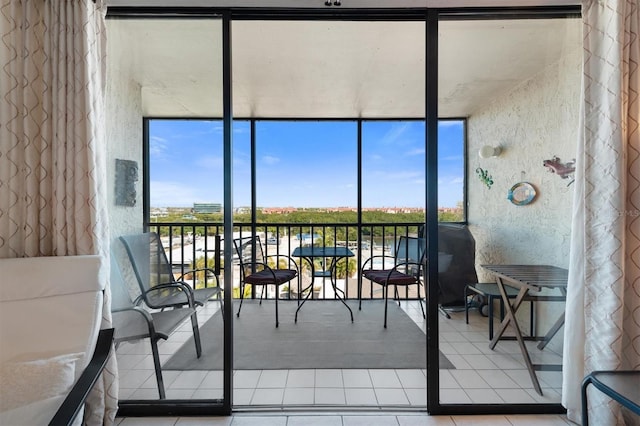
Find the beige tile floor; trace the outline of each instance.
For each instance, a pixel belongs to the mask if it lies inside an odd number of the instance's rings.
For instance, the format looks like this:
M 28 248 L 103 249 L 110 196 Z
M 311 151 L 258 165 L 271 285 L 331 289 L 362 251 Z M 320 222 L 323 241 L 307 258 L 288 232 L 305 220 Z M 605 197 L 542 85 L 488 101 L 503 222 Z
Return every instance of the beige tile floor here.
M 458 416 L 429 416 L 425 414 L 387 413 L 372 412 L 367 413 L 349 414 L 332 413 L 324 414 L 284 414 L 272 415 L 250 414 L 241 414 L 225 417 L 157 417 L 135 418 L 118 418 L 116 424 L 120 426 L 197 426 L 201 425 L 220 426 L 484 426 L 562 426 L 573 425 L 565 416 L 557 415 L 508 415 Z
M 333 407 L 344 409 L 354 406 L 362 407 L 409 408 L 424 407 L 426 403 L 425 370 L 380 370 L 364 369 L 306 370 L 239 370 L 234 373 L 234 406 L 241 407 L 289 406 L 293 407 L 312 406 Z M 538 376 L 545 396 L 538 395 L 533 388 L 516 341 L 501 341 L 493 352 L 488 347 L 488 321 L 473 310 L 470 314 L 470 324 L 465 324 L 463 312 L 451 312 L 452 319 L 440 318 L 440 348 L 457 369 L 440 371 L 440 395 L 442 403 L 559 403 L 561 395 L 561 372 L 539 371 Z M 125 343 L 118 348 L 117 355 L 120 372 L 120 399 L 157 399 L 158 395 L 148 340 L 133 344 Z M 168 399 L 199 399 L 222 398 L 222 373 L 214 371 L 164 371 L 165 385 Z M 167 341 L 159 344 L 162 362 L 166 360 L 191 336 L 190 326 L 188 322 Z M 540 351 L 535 346 L 535 342 L 527 342 L 533 362 L 560 362 L 560 356 L 547 349 Z M 402 307 L 424 330 L 424 323 L 418 305 L 414 303 L 403 303 Z M 199 320 L 202 325 L 218 308 L 216 303 L 199 309 Z M 336 424 L 355 425 L 363 421 L 359 416 L 337 416 Z M 438 423 L 419 423 L 424 424 L 468 424 L 469 417 L 447 418 Z M 270 418 L 270 424 L 302 424 L 288 416 Z M 403 425 L 415 420 L 415 416 L 409 416 L 400 423 L 399 416 L 390 416 L 390 424 Z M 221 424 L 251 424 L 252 418 L 242 416 Z M 512 419 L 498 416 L 495 424 L 529 424 L 525 423 L 510 423 Z M 550 417 L 552 424 L 564 424 L 555 417 Z M 190 419 L 174 420 L 174 424 L 182 424 Z M 483 418 L 478 417 L 478 424 L 485 424 Z

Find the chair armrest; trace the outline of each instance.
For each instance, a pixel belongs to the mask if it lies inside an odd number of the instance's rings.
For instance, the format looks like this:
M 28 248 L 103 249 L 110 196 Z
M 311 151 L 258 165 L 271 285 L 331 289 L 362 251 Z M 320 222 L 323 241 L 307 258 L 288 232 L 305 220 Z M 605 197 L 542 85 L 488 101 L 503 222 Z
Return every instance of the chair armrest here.
M 412 262 L 402 262 L 397 264 L 392 268 L 388 270 L 381 270 L 384 272 L 388 271 L 386 281 L 387 285 L 394 272 L 407 276 L 413 277 L 417 282 L 420 282 L 422 265 L 420 263 Z M 409 267 L 415 265 L 417 269 L 415 270 L 410 270 Z M 399 267 L 404 267 L 405 271 L 399 270 Z
M 374 260 L 375 259 L 380 258 L 384 259 L 385 258 L 394 259 L 394 257 L 393 256 L 383 255 L 374 255 L 365 260 L 364 264 L 363 262 L 362 270 L 365 270 L 368 263 Z M 384 261 L 383 263 L 383 268 L 380 269 L 384 269 Z M 371 269 L 373 268 L 368 268 Z
M 423 269 L 424 265 L 421 264 L 417 262 L 412 261 L 408 261 L 406 262 L 400 262 L 395 265 L 392 269 L 397 270 L 401 267 L 408 267 L 406 268 L 407 270 L 409 266 L 414 266 L 418 268 L 418 272 Z
M 187 271 L 179 276 L 176 280 L 176 281 L 184 283 L 184 277 L 189 274 L 200 272 L 210 272 L 212 273 L 214 278 L 215 278 L 215 287 L 220 287 L 218 275 L 214 269 L 210 268 L 197 268 L 199 269 L 195 269 Z
M 175 288 L 179 289 L 186 293 L 187 300 L 190 307 L 194 309 L 195 305 L 194 296 L 192 287 L 185 283 L 181 281 L 175 281 L 168 283 L 162 283 L 155 285 L 151 288 L 146 291 L 142 294 L 136 299 L 135 303 L 138 304 L 144 299 L 146 303 L 146 295 L 153 292 L 158 291 Z M 147 301 L 148 305 L 153 308 L 162 308 L 165 306 L 156 306 Z
M 280 258 L 286 258 L 289 262 L 289 267 L 292 263 L 295 267 L 296 271 L 300 272 L 299 271 L 299 266 L 295 260 L 291 257 L 287 255 L 281 254 L 278 254 L 274 255 L 270 255 L 266 257 L 269 258 L 276 258 L 276 265 L 278 265 L 279 259 Z M 278 268 L 270 268 L 269 266 L 269 269 L 280 269 Z
M 48 425 L 68 425 L 72 424 L 83 406 L 90 392 L 104 368 L 113 343 L 114 328 L 100 330 L 98 336 L 96 346 L 92 358 L 67 396 Z

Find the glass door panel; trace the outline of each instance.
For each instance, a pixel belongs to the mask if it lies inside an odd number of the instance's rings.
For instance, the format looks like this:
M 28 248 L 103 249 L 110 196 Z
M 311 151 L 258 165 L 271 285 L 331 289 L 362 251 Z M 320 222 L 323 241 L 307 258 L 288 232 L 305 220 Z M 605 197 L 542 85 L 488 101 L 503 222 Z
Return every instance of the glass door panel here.
M 522 340 L 512 322 L 499 339 L 502 311 L 497 276 L 487 265 L 550 265 L 556 268 L 568 268 L 568 258 L 573 188 L 570 179 L 555 174 L 547 162 L 569 164 L 573 160 L 578 127 L 581 60 L 581 24 L 579 19 L 506 19 L 501 20 L 443 21 L 439 22 L 439 117 L 444 118 L 466 117 L 467 153 L 466 167 L 467 225 L 451 226 L 439 223 L 440 278 L 442 314 L 439 318 L 439 348 L 453 366 L 440 368 L 440 404 L 559 404 L 561 396 L 562 332 L 547 334 L 564 311 L 561 290 L 552 286 L 530 296 L 552 295 L 558 298 L 523 302 L 514 314 Z M 503 280 L 505 290 L 512 301 L 521 287 L 516 280 Z M 441 127 L 439 148 L 442 154 L 448 147 L 442 144 L 450 129 Z M 450 179 L 445 168 L 438 170 L 441 181 Z M 532 280 L 540 278 L 542 272 L 536 272 Z
M 234 116 L 255 118 L 254 153 L 252 175 L 255 179 L 254 200 L 257 224 L 238 225 L 238 233 L 257 233 L 266 240 L 263 253 L 292 255 L 298 247 L 319 246 L 339 250 L 349 249 L 353 256 L 336 261 L 335 277 L 327 274 L 331 259 L 326 257 L 301 261 L 302 290 L 295 294 L 288 285 L 276 292 L 272 285 L 265 293 L 261 309 L 269 311 L 269 334 L 274 333 L 275 297 L 279 298 L 280 323 L 277 333 L 283 335 L 292 326 L 299 337 L 299 356 L 282 371 L 236 365 L 237 395 L 234 404 L 257 406 L 302 406 L 306 405 L 363 406 L 396 405 L 422 407 L 426 405 L 425 355 L 401 366 L 390 356 L 383 364 L 372 362 L 373 352 L 359 358 L 343 354 L 328 372 L 326 359 L 336 355 L 329 344 L 313 357 L 303 355 L 302 342 L 321 339 L 327 313 L 315 316 L 311 305 L 330 308 L 337 304 L 340 340 L 361 343 L 357 325 L 365 324 L 363 314 L 376 319 L 368 330 L 383 331 L 384 307 L 379 286 L 369 293 L 358 310 L 359 278 L 363 261 L 374 255 L 393 255 L 396 242 L 410 234 L 415 238 L 424 219 L 424 106 L 425 22 L 414 21 L 317 20 L 295 21 L 233 21 Z M 414 287 L 408 292 L 401 288 L 398 300 L 389 300 L 390 324 L 388 334 L 403 335 L 399 324 L 406 325 L 415 337 L 406 350 L 417 347 L 423 355 L 426 342 L 423 317 Z M 311 296 L 299 312 L 315 323 L 313 328 L 286 314 L 288 305 L 297 307 L 297 293 Z M 347 312 L 337 299 L 343 296 L 353 309 L 353 328 Z M 276 358 L 284 358 L 297 350 L 295 344 L 284 346 Z M 384 376 L 394 381 L 395 390 L 384 389 Z M 370 344 L 384 348 L 385 341 L 362 343 L 361 352 Z M 235 359 L 241 357 L 240 341 L 236 341 Z M 260 292 L 245 292 L 245 297 L 260 297 Z M 361 214 L 368 217 L 366 227 L 359 222 Z M 251 160 L 238 165 L 249 171 Z M 314 272 L 304 269 L 313 262 Z
M 222 216 L 223 194 L 222 49 L 222 23 L 221 19 L 146 18 L 107 20 L 108 44 L 108 102 L 112 104 L 112 131 L 119 136 L 110 147 L 119 151 L 118 157 L 141 163 L 144 177 L 144 202 L 139 203 L 145 214 L 145 228 L 160 235 L 150 251 L 162 254 L 153 258 L 143 269 L 163 270 L 163 281 L 178 282 L 198 290 L 218 286 L 225 288 L 221 237 L 224 226 Z M 223 362 L 224 358 L 222 302 L 217 295 L 195 307 L 196 315 L 186 316 L 178 323 L 164 331 L 159 322 L 155 327 L 167 333 L 158 342 L 159 364 L 155 364 L 150 338 L 119 342 L 117 353 L 120 376 L 120 398 L 125 401 L 141 400 L 162 403 L 162 399 L 181 400 L 206 400 L 214 407 L 230 396 L 223 394 Z M 128 234 L 140 231 L 123 210 L 114 212 L 120 216 L 114 221 L 116 234 Z M 134 299 L 140 291 L 131 275 L 124 273 L 124 279 Z M 169 316 L 143 303 L 139 306 L 161 319 Z M 197 354 L 197 340 L 201 341 L 201 354 Z M 183 306 L 175 309 L 190 309 Z

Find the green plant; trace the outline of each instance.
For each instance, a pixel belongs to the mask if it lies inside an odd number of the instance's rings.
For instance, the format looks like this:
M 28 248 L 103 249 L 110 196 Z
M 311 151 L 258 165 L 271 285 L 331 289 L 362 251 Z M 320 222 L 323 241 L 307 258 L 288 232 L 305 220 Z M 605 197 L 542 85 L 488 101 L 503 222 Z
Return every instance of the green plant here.
M 356 261 L 352 259 L 342 258 L 337 262 L 336 267 L 336 278 L 341 279 L 348 277 L 352 277 L 356 273 L 357 269 Z
M 250 298 L 251 296 L 252 285 L 248 284 L 244 286 L 244 298 Z M 233 290 L 233 298 L 235 299 L 239 299 L 240 297 L 240 288 L 238 287 L 234 287 Z

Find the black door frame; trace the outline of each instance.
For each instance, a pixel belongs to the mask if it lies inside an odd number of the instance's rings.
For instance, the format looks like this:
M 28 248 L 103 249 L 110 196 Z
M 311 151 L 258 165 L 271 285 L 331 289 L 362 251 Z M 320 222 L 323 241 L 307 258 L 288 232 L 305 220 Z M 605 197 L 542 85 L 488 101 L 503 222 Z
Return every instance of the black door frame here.
M 146 18 L 209 19 L 222 19 L 223 58 L 223 76 L 224 194 L 224 235 L 228 242 L 233 239 L 232 154 L 232 50 L 231 29 L 233 20 L 311 20 L 374 21 L 422 21 L 426 22 L 425 67 L 425 113 L 426 183 L 425 206 L 437 206 L 437 191 L 438 53 L 438 23 L 443 20 L 574 18 L 581 15 L 580 5 L 569 6 L 466 8 L 365 9 L 352 9 L 230 8 L 200 7 L 110 7 L 107 11 L 107 19 Z M 565 414 L 565 409 L 559 404 L 441 404 L 439 398 L 439 347 L 437 268 L 429 268 L 427 290 L 427 327 L 426 332 L 427 358 L 427 412 L 434 415 L 485 414 Z M 120 401 L 119 416 L 231 415 L 233 411 L 233 309 L 232 292 L 225 292 L 224 329 L 224 396 L 222 400 L 182 400 Z M 437 213 L 426 215 L 427 247 L 437 247 Z M 428 263 L 437 266 L 437 250 L 428 250 Z M 233 254 L 231 245 L 225 245 L 224 258 L 231 260 Z M 232 282 L 231 268 L 226 268 L 224 274 L 225 281 Z M 149 212 L 147 204 L 143 211 Z

